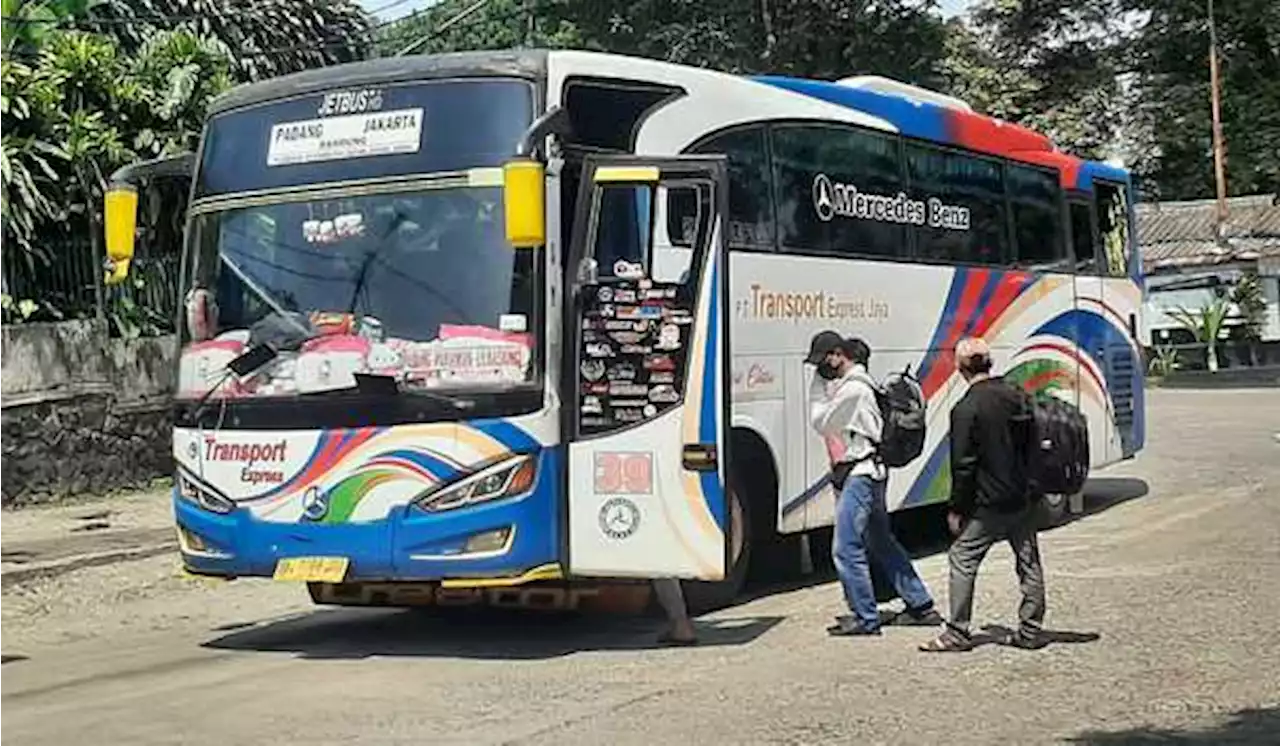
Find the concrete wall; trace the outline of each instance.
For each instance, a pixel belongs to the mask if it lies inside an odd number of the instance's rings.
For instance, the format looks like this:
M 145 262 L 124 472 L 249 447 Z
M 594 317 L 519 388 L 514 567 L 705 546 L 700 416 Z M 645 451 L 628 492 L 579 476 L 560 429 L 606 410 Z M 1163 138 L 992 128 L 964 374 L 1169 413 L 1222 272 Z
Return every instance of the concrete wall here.
M 147 484 L 151 479 L 171 473 L 170 441 L 171 435 L 170 395 L 173 389 L 176 341 L 173 336 L 132 340 L 109 339 L 105 326 L 95 321 L 73 321 L 56 323 L 4 326 L 2 332 L 2 370 L 0 374 L 0 424 L 2 431 L 3 472 L 1 478 L 4 505 L 42 501 L 82 492 L 98 493 Z

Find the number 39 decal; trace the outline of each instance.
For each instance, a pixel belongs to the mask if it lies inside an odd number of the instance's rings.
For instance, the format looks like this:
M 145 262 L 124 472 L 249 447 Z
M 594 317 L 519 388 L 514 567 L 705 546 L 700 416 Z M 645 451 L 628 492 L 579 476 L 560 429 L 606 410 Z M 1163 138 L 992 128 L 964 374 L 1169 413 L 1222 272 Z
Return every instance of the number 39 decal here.
M 652 453 L 644 452 L 608 452 L 595 454 L 594 475 L 594 489 L 597 495 L 616 494 L 652 494 L 653 474 Z

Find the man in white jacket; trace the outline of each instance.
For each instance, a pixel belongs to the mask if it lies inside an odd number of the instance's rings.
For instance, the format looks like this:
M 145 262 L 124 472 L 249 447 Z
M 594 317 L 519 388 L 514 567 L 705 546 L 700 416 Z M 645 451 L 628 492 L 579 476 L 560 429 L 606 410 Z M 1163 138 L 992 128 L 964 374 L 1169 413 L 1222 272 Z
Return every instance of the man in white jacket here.
M 811 424 L 822 435 L 832 462 L 832 481 L 838 492 L 833 547 L 833 556 L 846 601 L 854 616 L 840 616 L 827 632 L 835 636 L 879 635 L 881 624 L 869 564 L 873 560 L 889 576 L 907 608 L 894 622 L 926 626 L 942 625 L 942 618 L 934 608 L 934 600 L 913 567 L 910 558 L 892 533 L 885 501 L 887 470 L 876 456 L 884 425 L 868 368 L 870 349 L 861 339 L 845 339 L 832 330 L 814 336 L 806 362 L 817 367 L 809 391 Z

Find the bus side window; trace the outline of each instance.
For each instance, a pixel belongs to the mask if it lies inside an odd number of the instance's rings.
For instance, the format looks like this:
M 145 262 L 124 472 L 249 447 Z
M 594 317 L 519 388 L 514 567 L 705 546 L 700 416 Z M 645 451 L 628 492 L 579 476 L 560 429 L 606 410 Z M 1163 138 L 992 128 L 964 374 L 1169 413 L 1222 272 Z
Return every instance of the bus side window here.
M 729 217 L 725 225 L 727 243 L 730 248 L 773 251 L 775 247 L 775 222 L 771 192 L 772 181 L 769 168 L 764 127 L 752 126 L 723 133 L 695 146 L 690 152 L 700 154 L 723 154 L 728 156 L 729 193 Z M 678 234 L 673 233 L 673 242 Z
M 1106 261 L 1106 274 L 1115 277 L 1127 277 L 1130 253 L 1127 194 L 1122 186 L 1095 180 L 1097 215 L 1098 224 Z
M 1066 260 L 1065 232 L 1061 212 L 1061 189 L 1057 171 L 1028 166 L 1008 164 L 1007 169 L 1008 194 L 1013 211 L 1016 253 L 1015 265 L 1021 268 L 1046 270 L 1065 268 Z
M 1003 265 L 1008 257 L 1007 215 L 1004 194 L 1004 177 L 1000 161 L 926 145 L 913 143 L 905 146 L 911 199 L 925 202 L 923 223 L 914 228 L 919 256 L 926 260 L 988 265 Z
M 1069 212 L 1071 224 L 1072 241 L 1077 272 L 1084 274 L 1096 274 L 1098 270 L 1098 261 L 1096 237 L 1093 223 L 1092 206 L 1089 202 L 1073 201 L 1069 205 Z
M 833 255 L 902 258 L 907 256 L 905 225 L 901 221 L 886 219 L 886 208 L 903 189 L 899 143 L 894 136 L 850 126 L 776 125 L 771 130 L 779 241 L 783 251 L 788 249 Z M 854 195 L 872 195 L 879 209 Z
M 659 186 L 657 202 L 665 211 L 666 241 L 656 240 L 653 249 L 651 278 L 658 282 L 687 283 L 691 273 L 694 254 L 692 247 L 703 245 L 707 238 L 712 210 L 711 200 L 712 193 L 708 185 L 692 182 Z

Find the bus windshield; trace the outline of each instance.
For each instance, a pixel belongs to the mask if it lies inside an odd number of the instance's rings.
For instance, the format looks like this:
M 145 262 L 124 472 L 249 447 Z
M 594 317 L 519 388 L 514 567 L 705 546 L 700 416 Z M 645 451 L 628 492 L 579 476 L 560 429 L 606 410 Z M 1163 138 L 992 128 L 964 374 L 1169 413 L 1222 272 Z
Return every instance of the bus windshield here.
M 393 377 L 403 389 L 450 387 L 465 389 L 527 383 L 533 378 L 537 252 L 513 250 L 505 241 L 500 187 L 458 185 L 457 179 L 444 179 L 390 191 L 316 196 L 292 195 L 285 201 L 200 213 L 192 221 L 192 289 L 187 298 L 187 330 L 179 384 L 183 396 L 201 396 L 221 383 L 217 393 L 228 396 L 278 396 L 352 388 L 358 372 Z M 270 366 L 248 380 L 220 380 L 227 361 L 247 349 L 265 342 L 280 353 Z

